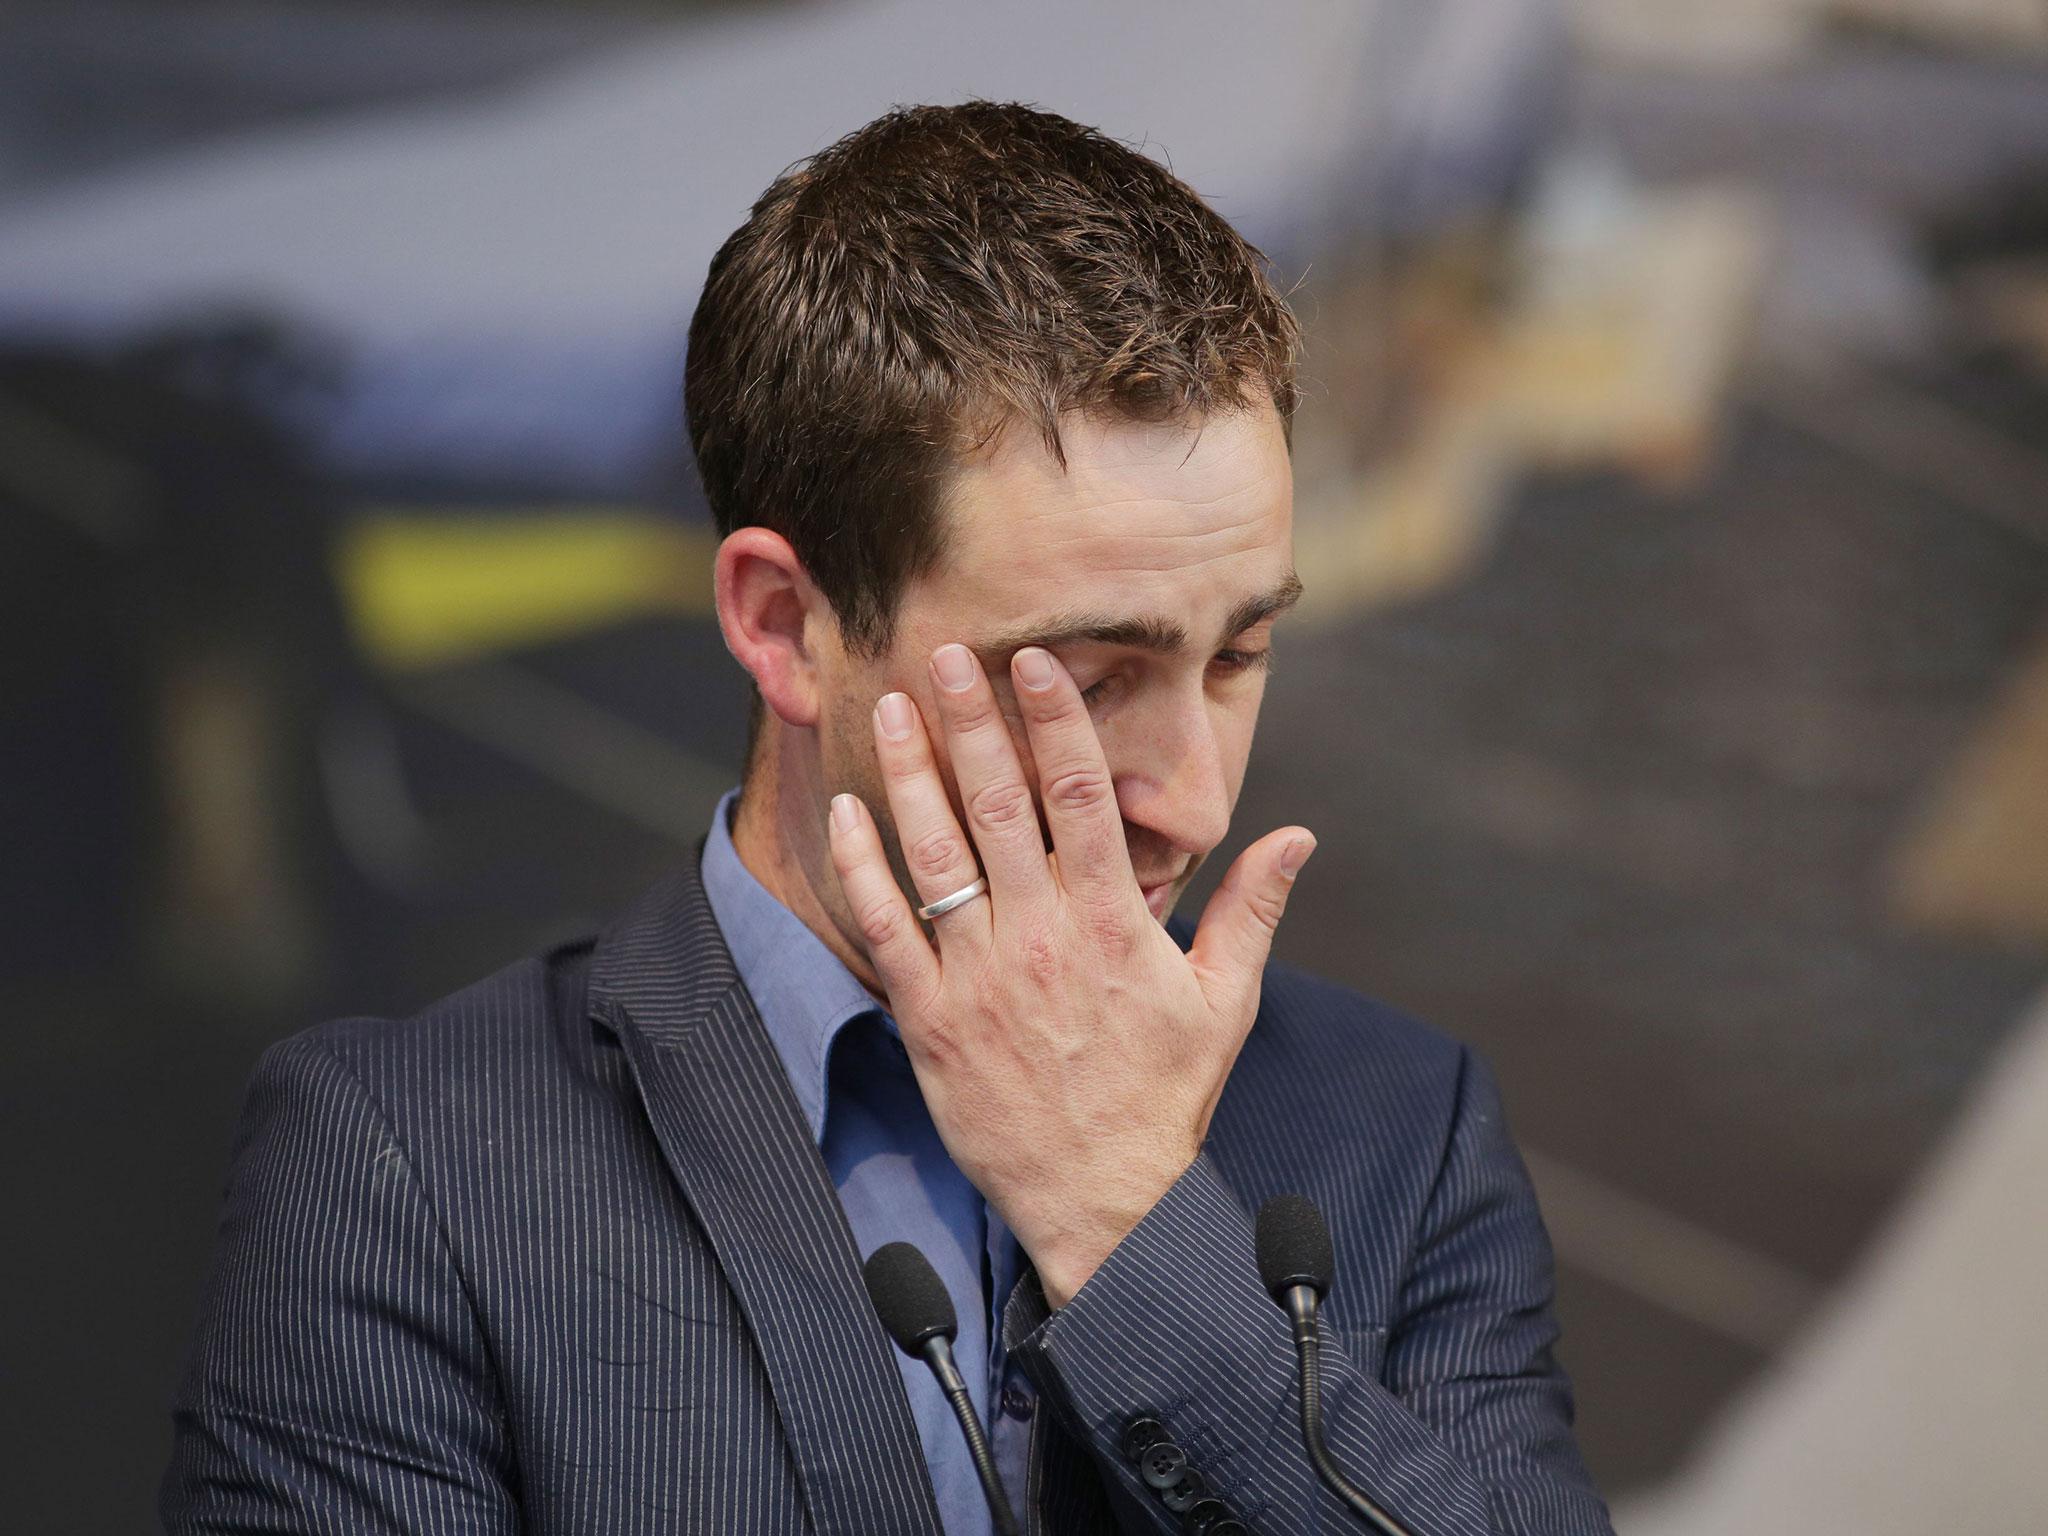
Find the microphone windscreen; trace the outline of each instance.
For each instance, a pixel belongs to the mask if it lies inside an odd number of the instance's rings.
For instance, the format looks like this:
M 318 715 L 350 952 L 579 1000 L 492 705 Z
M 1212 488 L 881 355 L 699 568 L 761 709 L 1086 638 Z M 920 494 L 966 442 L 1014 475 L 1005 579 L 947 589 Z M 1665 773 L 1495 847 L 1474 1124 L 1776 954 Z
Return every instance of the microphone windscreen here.
M 1269 1199 L 1258 1211 L 1255 1226 L 1257 1260 L 1262 1283 L 1278 1300 L 1294 1285 L 1305 1284 L 1313 1288 L 1319 1298 L 1328 1291 L 1334 1271 L 1334 1253 L 1329 1229 L 1317 1208 L 1303 1196 L 1288 1194 Z
M 913 1244 L 898 1241 L 886 1244 L 867 1258 L 862 1273 L 872 1303 L 886 1331 L 904 1351 L 916 1357 L 931 1338 L 941 1335 L 951 1342 L 958 1328 L 952 1300 L 927 1258 Z

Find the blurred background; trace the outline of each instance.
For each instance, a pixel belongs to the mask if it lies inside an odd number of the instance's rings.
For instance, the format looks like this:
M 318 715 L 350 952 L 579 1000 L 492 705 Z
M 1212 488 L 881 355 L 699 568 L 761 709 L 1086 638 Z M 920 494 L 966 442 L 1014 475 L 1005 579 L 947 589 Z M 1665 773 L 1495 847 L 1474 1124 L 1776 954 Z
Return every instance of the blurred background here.
M 265 1044 L 332 1014 L 401 1013 L 605 917 L 689 849 L 738 766 L 747 697 L 710 616 L 710 534 L 679 424 L 683 338 L 707 257 L 777 170 L 898 102 L 1026 98 L 1148 145 L 1265 247 L 1312 337 L 1297 451 L 1303 614 L 1288 625 L 1232 847 L 1287 819 L 1322 835 L 1280 952 L 1472 1040 L 1496 1064 L 1551 1223 L 1583 1444 L 1625 1533 L 2048 1528 L 2036 1464 L 2048 1430 L 2048 405 L 2048 10 L 2037 0 L 1445 0 L 784 4 L 15 2 L 0 21 L 0 943 L 12 1012 L 0 1040 L 9 1241 L 0 1244 L 0 1405 L 11 1528 L 47 1533 L 146 1530 L 242 1084 Z

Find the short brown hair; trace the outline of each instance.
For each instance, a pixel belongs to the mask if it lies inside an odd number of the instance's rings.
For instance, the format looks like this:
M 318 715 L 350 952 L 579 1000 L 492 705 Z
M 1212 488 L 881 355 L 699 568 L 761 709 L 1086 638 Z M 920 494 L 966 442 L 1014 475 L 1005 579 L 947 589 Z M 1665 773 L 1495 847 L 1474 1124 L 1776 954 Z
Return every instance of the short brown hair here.
M 937 563 L 946 545 L 938 503 L 955 458 L 1015 420 L 1035 428 L 1062 463 L 1058 420 L 1073 409 L 1155 421 L 1271 400 L 1291 422 L 1300 343 L 1296 322 L 1267 274 L 1265 259 L 1191 189 L 1153 159 L 1090 128 L 1026 105 L 979 102 L 896 109 L 780 175 L 714 257 L 690 328 L 685 397 L 694 454 L 720 535 L 755 524 L 783 534 L 831 605 L 850 650 L 871 656 L 887 648 L 902 586 Z

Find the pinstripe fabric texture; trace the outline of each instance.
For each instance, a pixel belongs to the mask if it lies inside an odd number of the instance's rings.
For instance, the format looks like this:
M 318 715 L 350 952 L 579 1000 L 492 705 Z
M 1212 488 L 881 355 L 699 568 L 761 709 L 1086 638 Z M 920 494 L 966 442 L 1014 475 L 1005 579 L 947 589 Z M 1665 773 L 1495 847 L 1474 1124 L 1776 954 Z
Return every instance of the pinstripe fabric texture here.
M 812 1136 L 731 961 L 689 859 L 604 933 L 510 967 L 405 1021 L 347 1020 L 313 1028 L 267 1052 L 252 1082 L 232 1157 L 214 1273 L 179 1399 L 161 1514 L 170 1532 L 929 1534 L 940 1530 L 916 1433 L 889 1345 L 865 1302 L 854 1243 Z M 1120 1426 L 1134 1409 L 1155 1409 L 1201 1470 L 1261 1533 L 1348 1529 L 1351 1517 L 1319 1491 L 1295 1437 L 1293 1359 L 1283 1318 L 1256 1283 L 1248 1210 L 1283 1189 L 1307 1193 L 1331 1218 L 1340 1267 L 1327 1316 L 1327 1433 L 1339 1460 L 1425 1535 L 1607 1532 L 1606 1514 L 1572 1446 L 1570 1389 L 1552 1360 L 1549 1247 L 1489 1078 L 1462 1047 L 1351 993 L 1276 966 L 1203 1156 L 1070 1304 L 1052 1315 L 1027 1273 L 1004 1329 L 1042 1395 L 1033 1441 L 1034 1530 L 1045 1533 L 1178 1530 L 1123 1460 Z

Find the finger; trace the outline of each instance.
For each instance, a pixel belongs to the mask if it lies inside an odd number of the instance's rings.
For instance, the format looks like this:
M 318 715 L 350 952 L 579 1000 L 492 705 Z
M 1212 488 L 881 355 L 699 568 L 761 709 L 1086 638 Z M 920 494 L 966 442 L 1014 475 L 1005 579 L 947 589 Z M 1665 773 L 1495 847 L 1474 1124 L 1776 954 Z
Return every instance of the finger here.
M 1012 657 L 1011 668 L 1039 782 L 1040 799 L 1058 858 L 1058 877 L 1061 888 L 1078 896 L 1143 903 L 1133 872 L 1109 766 L 1085 702 L 1067 669 L 1048 650 L 1025 646 Z
M 988 877 L 996 911 L 1026 909 L 1050 903 L 1054 889 L 1035 798 L 1022 770 L 1008 722 L 979 663 L 965 646 L 950 643 L 933 654 L 931 669 L 951 766 L 970 833 Z
M 1206 906 L 1189 949 L 1189 959 L 1200 975 L 1212 1008 L 1228 1012 L 1257 994 L 1274 935 L 1300 869 L 1316 845 L 1312 833 L 1295 826 L 1271 833 L 1242 852 Z
M 828 830 L 829 851 L 849 910 L 893 1007 L 899 1014 L 901 1005 L 914 1007 L 937 991 L 939 961 L 896 881 L 873 818 L 857 796 L 842 793 L 833 797 Z
M 922 904 L 929 905 L 968 886 L 982 875 L 973 847 L 955 815 L 925 726 L 913 699 L 897 691 L 883 697 L 874 711 L 876 752 L 903 859 Z M 943 948 L 962 939 L 985 941 L 992 928 L 988 903 L 970 903 L 932 919 Z

